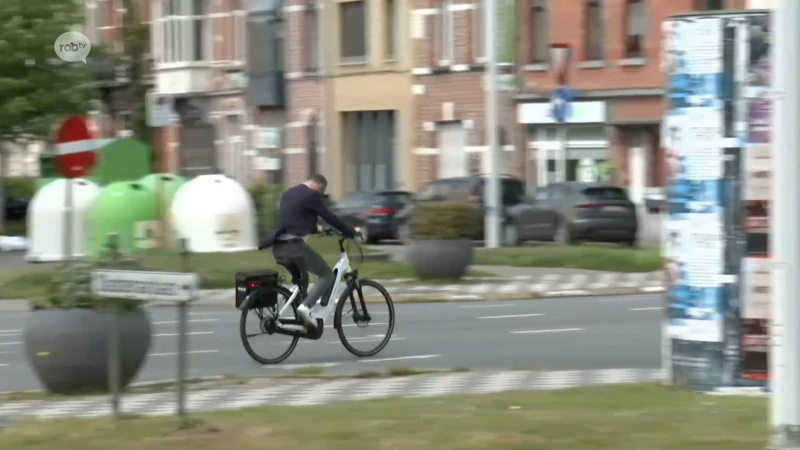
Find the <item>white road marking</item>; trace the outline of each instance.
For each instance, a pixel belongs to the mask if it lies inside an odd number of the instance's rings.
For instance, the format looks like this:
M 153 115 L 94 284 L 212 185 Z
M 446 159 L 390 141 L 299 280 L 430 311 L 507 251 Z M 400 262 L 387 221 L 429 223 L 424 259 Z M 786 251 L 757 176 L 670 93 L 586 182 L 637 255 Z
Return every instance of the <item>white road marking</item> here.
M 631 308 L 628 310 L 633 311 L 646 311 L 663 310 L 663 307 L 643 307 L 641 308 Z
M 22 332 L 22 330 L 0 330 L 0 336 L 11 335 L 20 335 Z
M 15 353 L 17 352 L 9 351 L 0 351 L 0 354 L 10 354 Z
M 441 355 L 420 355 L 416 356 L 409 356 L 388 358 L 376 359 L 369 359 L 359 360 L 359 362 L 364 363 L 385 362 L 406 360 L 425 359 L 429 359 L 441 357 Z
M 218 322 L 221 320 L 219 319 L 190 319 L 186 321 L 188 322 L 186 323 L 201 323 Z M 154 325 L 170 325 L 179 324 L 179 320 L 175 320 L 173 321 L 165 321 L 153 322 Z
M 195 350 L 193 351 L 188 351 L 187 354 L 202 354 L 217 353 L 220 351 L 218 350 Z M 149 356 L 176 356 L 179 354 L 176 352 L 168 352 L 164 353 L 150 353 Z
M 21 342 L 0 342 L 0 346 L 5 346 L 20 345 L 23 343 Z
M 565 328 L 563 329 L 547 329 L 535 330 L 515 331 L 511 331 L 510 334 L 527 334 L 546 333 L 569 332 L 585 331 L 583 328 Z
M 262 366 L 265 368 L 277 368 L 285 370 L 294 370 L 306 368 L 316 367 L 327 368 L 336 366 L 342 363 L 334 362 L 330 362 L 326 363 L 322 363 L 300 364 L 291 364 L 276 366 L 269 366 L 271 365 Z
M 536 317 L 543 316 L 543 314 L 519 314 L 515 315 L 504 315 L 492 316 L 488 316 L 476 317 L 479 319 L 500 319 L 517 318 L 532 317 Z
M 6 364 L 0 364 L 0 367 L 7 367 L 10 365 Z
M 156 334 L 153 336 L 158 337 L 170 337 L 179 336 L 179 333 L 162 333 L 160 334 Z M 216 334 L 213 332 L 187 332 L 186 334 L 187 336 L 194 335 L 207 335 Z
M 515 306 L 512 304 L 491 304 L 487 305 L 475 305 L 459 306 L 459 308 L 470 309 L 494 308 L 501 307 L 506 307 Z

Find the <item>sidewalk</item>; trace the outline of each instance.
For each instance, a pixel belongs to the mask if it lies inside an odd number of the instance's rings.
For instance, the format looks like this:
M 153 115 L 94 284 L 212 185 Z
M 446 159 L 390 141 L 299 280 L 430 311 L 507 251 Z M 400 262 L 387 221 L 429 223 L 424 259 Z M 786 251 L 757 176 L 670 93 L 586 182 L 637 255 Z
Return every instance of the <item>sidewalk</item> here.
M 405 279 L 377 280 L 386 286 L 394 300 L 402 301 L 408 299 L 428 299 L 440 301 L 449 300 L 486 300 L 508 298 L 530 298 L 599 295 L 618 295 L 665 292 L 664 272 L 638 273 L 601 272 L 573 269 L 524 268 L 496 266 L 472 266 L 476 269 L 497 273 L 498 277 L 466 277 L 462 283 L 454 284 L 427 284 L 423 281 L 409 278 Z M 201 290 L 195 305 L 202 306 L 234 306 L 234 293 L 232 289 Z M 27 311 L 29 308 L 26 300 L 0 300 L 0 311 Z M 162 306 L 157 301 L 150 306 Z
M 521 390 L 537 390 L 560 389 L 595 385 L 652 382 L 665 379 L 661 369 L 607 369 L 608 370 L 535 372 L 531 371 L 504 371 L 432 374 L 374 379 L 342 378 L 337 379 L 301 378 L 297 379 L 277 378 L 259 379 L 255 386 L 188 391 L 186 406 L 192 412 L 233 409 L 271 405 L 300 406 L 391 397 L 426 397 L 457 394 L 475 394 Z M 12 419 L 17 416 L 38 417 L 92 417 L 111 415 L 109 396 L 95 396 L 56 401 L 13 402 L 0 405 L 0 419 Z M 175 393 L 171 392 L 135 394 L 122 397 L 122 408 L 125 414 L 146 415 L 167 415 L 176 413 Z

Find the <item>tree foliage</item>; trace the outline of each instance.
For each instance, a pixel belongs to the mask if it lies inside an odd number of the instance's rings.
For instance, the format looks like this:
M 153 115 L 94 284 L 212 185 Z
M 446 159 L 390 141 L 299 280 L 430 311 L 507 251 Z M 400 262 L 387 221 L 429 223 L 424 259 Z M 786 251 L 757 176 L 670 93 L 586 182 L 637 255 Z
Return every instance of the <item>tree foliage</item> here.
M 54 126 L 66 116 L 73 114 L 83 114 L 90 109 L 90 100 L 97 95 L 87 66 L 81 63 L 66 63 L 57 58 L 54 49 L 54 42 L 60 34 L 72 30 L 83 22 L 83 3 L 72 0 L 3 0 L 0 4 L 0 58 L 2 66 L 0 73 L 0 141 L 6 142 L 33 139 L 46 139 L 51 138 Z
M 130 125 L 135 137 L 145 142 L 152 143 L 152 132 L 146 121 L 146 96 L 150 87 L 146 80 L 149 70 L 148 63 L 145 59 L 145 55 L 149 52 L 150 42 L 150 30 L 148 24 L 144 22 L 143 13 L 136 2 L 132 0 L 123 0 L 126 12 L 123 21 L 124 53 L 121 57 L 123 63 L 128 69 L 129 84 L 128 88 L 129 96 L 132 102 L 131 121 Z

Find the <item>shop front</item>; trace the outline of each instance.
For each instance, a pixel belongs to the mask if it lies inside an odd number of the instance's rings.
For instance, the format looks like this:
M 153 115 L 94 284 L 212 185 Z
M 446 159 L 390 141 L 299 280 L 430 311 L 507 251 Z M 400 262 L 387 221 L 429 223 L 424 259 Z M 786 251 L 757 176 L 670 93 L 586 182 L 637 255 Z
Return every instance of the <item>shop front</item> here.
M 535 174 L 535 178 L 529 177 L 529 186 L 544 186 L 550 183 L 568 181 L 599 181 L 608 179 L 611 164 L 609 138 L 607 125 L 607 105 L 605 101 L 583 101 L 570 103 L 571 111 L 564 122 L 558 122 L 553 118 L 551 102 L 522 103 L 518 105 L 518 121 L 525 130 L 529 153 L 527 174 Z

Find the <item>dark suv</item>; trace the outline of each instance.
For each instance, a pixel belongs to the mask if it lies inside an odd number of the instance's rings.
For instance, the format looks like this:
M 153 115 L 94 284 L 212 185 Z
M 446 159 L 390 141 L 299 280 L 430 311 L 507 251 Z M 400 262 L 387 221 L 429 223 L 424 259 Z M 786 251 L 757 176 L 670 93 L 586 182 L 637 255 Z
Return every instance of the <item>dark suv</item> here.
M 482 175 L 465 177 L 439 179 L 432 182 L 426 186 L 395 216 L 400 240 L 407 244 L 412 238 L 407 221 L 414 209 L 417 202 L 456 201 L 474 202 L 477 208 L 484 209 L 483 196 L 486 177 Z M 508 176 L 502 176 L 501 182 L 503 209 L 503 228 L 502 237 L 504 246 L 515 246 L 523 241 L 532 238 L 523 231 L 529 228 L 524 223 L 534 205 L 533 200 L 525 196 L 525 183 L 520 179 Z M 481 226 L 481 233 L 473 238 L 477 240 L 483 240 L 483 227 Z

